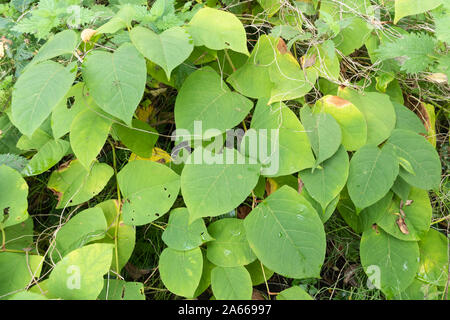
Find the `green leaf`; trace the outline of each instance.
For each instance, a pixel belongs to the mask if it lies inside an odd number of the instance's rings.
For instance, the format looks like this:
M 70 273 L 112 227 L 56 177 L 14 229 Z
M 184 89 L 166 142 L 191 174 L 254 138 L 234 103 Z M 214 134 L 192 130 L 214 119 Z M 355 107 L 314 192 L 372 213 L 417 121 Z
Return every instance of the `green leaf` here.
M 19 290 L 24 288 L 33 281 L 33 278 L 39 278 L 41 271 L 43 261 L 43 257 L 36 255 L 22 253 L 0 252 L 0 296 L 5 296 L 0 299 L 8 299 L 11 295 Z
M 349 194 L 351 199 L 355 204 L 357 209 L 363 209 L 375 203 L 386 195 L 394 183 L 399 171 L 399 167 L 398 162 L 394 154 L 389 150 L 384 149 L 380 150 L 376 145 L 366 145 L 358 150 L 353 156 L 350 162 L 349 176 L 347 185 Z
M 273 15 L 278 12 L 281 6 L 280 0 L 258 0 L 258 2 L 267 14 L 269 17 Z
M 256 286 L 260 284 L 265 283 L 265 281 L 270 279 L 273 276 L 274 272 L 263 265 L 262 264 L 259 260 L 255 260 L 255 261 L 245 266 L 251 277 L 253 286 Z
M 251 300 L 252 294 L 252 283 L 251 278 L 247 270 L 242 265 L 237 267 L 216 267 L 212 270 L 211 277 L 211 285 L 214 296 L 217 300 Z
M 403 105 L 393 101 L 394 108 L 396 113 L 396 120 L 395 129 L 400 129 L 409 130 L 414 132 L 423 134 L 427 134 L 427 132 L 424 125 L 418 116 L 412 111 Z
M 360 250 L 361 262 L 365 272 L 368 275 L 370 283 L 375 287 L 382 290 L 386 295 L 389 298 L 400 293 L 408 287 L 413 281 L 419 266 L 419 247 L 417 242 L 403 241 L 393 237 L 379 229 L 377 231 L 371 228 L 364 232 L 361 239 Z
M 69 142 L 59 139 L 55 140 L 50 140 L 39 149 L 39 150 L 26 165 L 22 172 L 23 176 L 31 176 L 38 175 L 46 171 L 58 163 L 66 154 L 69 148 Z
M 260 165 L 250 163 L 249 159 L 245 158 L 233 149 L 224 148 L 223 153 L 219 154 L 214 157 L 208 150 L 201 148 L 196 148 L 187 161 L 181 175 L 181 189 L 184 200 L 189 212 L 191 222 L 201 217 L 216 216 L 226 213 L 234 209 L 246 199 L 257 183 L 260 172 Z M 199 163 L 195 163 L 197 159 L 203 160 Z M 229 159 L 233 159 L 230 164 Z M 215 162 L 210 160 L 218 160 Z
M 27 248 L 31 248 L 33 243 L 33 219 L 29 218 L 23 222 L 6 228 L 4 228 L 5 236 L 5 248 L 12 250 L 24 250 Z
M 99 208 L 90 208 L 85 210 L 84 210 L 74 216 L 57 231 L 55 239 L 55 247 L 52 252 L 53 259 L 60 260 L 70 252 L 74 250 L 82 247 L 86 244 L 104 238 L 108 226 L 102 210 Z
M 103 147 L 109 134 L 112 123 L 112 121 L 106 117 L 100 112 L 94 109 L 88 109 L 79 113 L 74 119 L 70 128 L 70 145 L 75 155 L 83 166 L 88 170 L 91 166 L 92 162 L 96 161 L 97 156 Z
M 215 265 L 208 260 L 206 256 L 206 251 L 205 249 L 201 249 L 203 258 L 203 265 L 202 276 L 199 284 L 194 295 L 194 297 L 196 297 L 203 293 L 210 285 L 211 283 L 211 272 Z
M 313 113 L 324 112 L 333 116 L 340 126 L 342 133 L 342 145 L 349 151 L 355 151 L 367 143 L 367 125 L 363 113 L 354 105 L 348 101 L 336 96 L 327 95 L 317 101 L 313 109 Z
M 344 147 L 342 145 L 337 152 L 330 158 L 321 164 L 321 166 L 315 169 L 307 169 L 300 172 L 299 175 L 310 196 L 315 200 L 321 204 L 322 210 L 326 210 L 327 206 L 337 197 L 346 184 L 349 172 L 349 160 L 348 155 Z
M 118 123 L 114 123 L 112 127 L 114 132 L 118 137 L 121 142 L 126 146 L 134 153 L 138 156 L 145 158 L 149 158 L 152 154 L 152 150 L 158 138 L 158 134 L 157 131 L 145 122 L 137 119 L 133 119 L 132 122 L 133 127 L 128 127 Z
M 413 174 L 401 168 L 399 174 L 406 182 L 418 188 L 427 190 L 436 188 L 440 185 L 441 169 L 441 165 L 438 154 L 431 144 L 422 136 L 410 131 L 399 129 L 395 129 L 388 140 L 385 147 L 393 148 L 397 156 L 402 158 L 409 162 L 414 173 Z
M 53 61 L 45 61 L 29 67 L 19 78 L 14 87 L 12 98 L 12 115 L 14 124 L 24 135 L 31 136 L 36 129 L 43 123 L 60 101 L 66 94 L 70 88 L 74 80 L 76 73 Z
M 299 286 L 294 286 L 280 292 L 276 297 L 277 300 L 314 300 L 306 291 Z
M 199 247 L 188 251 L 179 251 L 169 248 L 163 250 L 160 256 L 159 263 L 159 270 L 161 279 L 168 290 L 177 295 L 192 298 L 200 281 L 202 275 L 203 261 L 202 253 Z
M 37 63 L 65 54 L 72 54 L 76 48 L 78 44 L 78 37 L 76 32 L 72 30 L 65 30 L 56 34 L 52 37 L 40 48 L 38 53 L 34 57 L 32 61 L 30 62 L 30 66 Z
M 412 204 L 408 205 L 403 205 L 402 209 L 405 215 L 403 218 L 409 232 L 408 234 L 403 233 L 397 224 L 397 220 L 401 217 L 400 206 L 400 199 L 394 199 L 389 207 L 388 212 L 381 220 L 377 221 L 378 225 L 386 232 L 395 237 L 401 240 L 410 241 L 417 241 L 425 237 L 430 227 L 432 214 L 432 208 L 427 191 L 415 188 L 412 188 L 408 196 L 408 200 L 413 200 Z
M 58 203 L 56 208 L 59 209 L 80 204 L 87 201 L 95 196 L 101 191 L 102 191 L 113 174 L 113 170 L 109 165 L 102 163 L 95 163 L 89 171 L 85 169 L 83 165 L 77 160 L 73 160 L 62 166 L 57 170 L 53 171 L 48 182 L 47 187 L 53 191 L 58 197 Z
M 20 153 L 20 151 L 16 145 L 21 135 L 19 131 L 10 121 L 8 115 L 4 114 L 4 115 L 0 116 L 0 129 L 2 133 L 0 135 L 0 153 Z
M 336 121 L 330 114 L 324 113 L 318 113 L 312 114 L 311 110 L 307 105 L 300 109 L 300 114 L 303 126 L 304 126 L 316 158 L 316 166 L 334 155 L 340 146 L 342 138 L 341 134 L 341 130 L 338 123 Z
M 17 142 L 17 146 L 19 149 L 28 151 L 33 150 L 38 150 L 42 148 L 45 144 L 53 139 L 50 133 L 47 132 L 41 128 L 39 128 L 32 134 L 31 138 L 23 134 Z
M 27 300 L 48 300 L 46 297 L 40 294 L 35 293 L 27 291 L 23 291 L 15 294 L 11 296 L 8 300 L 22 300 L 20 301 Z
M 120 273 L 120 271 L 126 264 L 130 258 L 135 247 L 136 237 L 136 231 L 134 227 L 129 225 L 124 224 L 122 217 L 119 222 L 117 218 L 120 211 L 118 201 L 115 199 L 111 199 L 100 203 L 96 207 L 102 208 L 108 228 L 107 229 L 107 236 L 98 242 L 113 244 L 117 246 L 117 250 L 113 250 L 113 254 L 111 268 L 114 272 Z M 116 252 L 117 254 L 117 260 L 116 257 Z
M 202 134 L 204 139 L 210 138 L 236 126 L 242 121 L 254 105 L 250 100 L 235 92 L 231 92 L 227 85 L 222 81 L 220 76 L 210 67 L 205 67 L 192 73 L 184 82 L 177 96 L 175 107 L 175 121 L 178 129 L 183 129 L 187 130 L 192 134 Z M 194 121 L 201 121 L 201 128 L 196 130 Z M 202 131 L 197 133 L 198 130 Z
M 125 3 L 112 19 L 107 22 L 97 29 L 97 34 L 110 33 L 115 33 L 120 30 L 126 28 L 131 28 L 131 24 L 132 20 L 136 17 L 137 13 L 134 6 Z
M 23 172 L 22 171 L 27 165 L 28 161 L 29 160 L 19 155 L 7 153 L 9 154 L 0 154 L 0 166 L 5 165 L 10 167 L 19 172 Z
M 421 280 L 431 284 L 444 287 L 448 280 L 448 266 L 449 262 L 448 243 L 448 238 L 443 234 L 431 228 L 423 239 L 419 242 L 420 260 L 418 274 L 418 278 Z
M 105 279 L 103 289 L 98 298 L 100 300 L 145 300 L 144 287 L 143 283 L 137 282 L 127 282 L 122 280 L 116 279 Z
M 119 173 L 117 177 L 119 185 L 125 201 L 122 209 L 124 222 L 129 225 L 143 225 L 148 223 L 157 219 L 170 210 L 178 195 L 180 187 L 180 177 L 169 168 L 162 164 L 156 162 L 144 160 L 135 160 L 127 164 Z
M 91 95 L 99 107 L 110 114 L 117 117 L 125 122 L 126 124 L 131 125 L 131 121 L 135 110 L 139 103 L 143 95 L 146 81 L 146 69 L 145 60 L 132 44 L 126 43 L 122 45 L 113 53 L 101 51 L 95 51 L 88 55 L 83 64 L 83 77 Z
M 435 8 L 444 2 L 441 0 L 429 0 L 425 1 L 419 0 L 395 0 L 395 10 L 394 25 L 402 18 L 406 16 L 414 15 L 426 12 Z
M 82 247 L 71 252 L 58 262 L 50 274 L 48 282 L 48 288 L 51 295 L 67 300 L 92 300 L 96 299 L 102 290 L 104 282 L 103 277 L 109 270 L 112 257 L 113 245 L 100 243 L 96 243 Z
M 348 56 L 357 49 L 361 47 L 370 35 L 373 28 L 364 18 L 357 16 L 352 16 L 346 19 L 347 24 L 342 28 L 337 36 L 333 40 L 336 46 L 336 49 L 340 51 L 344 56 Z M 352 8 L 356 5 L 352 2 L 347 6 Z M 364 3 L 362 0 L 360 3 Z M 342 10 L 348 10 L 347 8 Z
M 17 224 L 24 221 L 28 218 L 28 214 L 27 210 L 28 206 L 27 198 L 28 194 L 28 186 L 26 182 L 17 171 L 5 165 L 0 165 L 0 190 L 2 190 L 0 193 L 0 226 L 3 228 Z
M 399 176 L 398 176 L 394 183 L 394 184 L 391 189 L 399 198 L 405 201 L 408 199 L 408 196 L 412 187 L 404 180 Z
M 325 256 L 325 234 L 322 222 L 314 208 L 301 196 L 294 189 L 284 186 L 273 193 L 256 207 L 244 220 L 244 224 L 248 241 L 254 253 L 263 264 L 280 275 L 291 278 L 304 278 L 319 277 L 320 270 Z
M 195 14 L 188 25 L 188 30 L 194 41 L 195 46 L 204 46 L 211 49 L 216 50 L 230 49 L 248 55 L 246 32 L 242 24 L 236 16 L 228 12 L 212 8 L 204 7 Z
M 189 224 L 189 211 L 185 208 L 178 208 L 171 211 L 167 227 L 162 235 L 162 239 L 168 247 L 181 251 L 191 250 L 199 246 L 208 241 L 213 240 L 207 230 L 203 219 L 198 219 Z
M 214 239 L 207 244 L 207 255 L 208 259 L 217 266 L 226 267 L 244 266 L 250 263 L 256 259 L 256 257 L 250 248 L 246 236 L 243 219 L 225 218 L 214 222 L 208 226 L 208 231 Z
M 137 26 L 130 31 L 130 39 L 143 56 L 155 63 L 164 69 L 169 80 L 173 69 L 185 61 L 190 55 L 194 48 L 191 36 L 182 27 L 173 27 L 159 34 L 155 33 L 149 29 L 143 27 Z
M 313 46 L 311 49 L 303 59 L 304 62 L 310 60 L 315 61 L 312 68 L 318 72 L 318 76 L 328 79 L 338 81 L 340 73 L 340 63 L 336 52 L 334 43 L 330 40 L 326 40 L 326 41 L 316 46 Z
M 288 175 L 313 166 L 315 162 L 308 137 L 302 124 L 292 110 L 282 103 L 275 103 L 271 105 L 267 105 L 267 99 L 261 99 L 258 102 L 252 118 L 251 128 L 255 130 L 247 131 L 240 145 L 241 152 L 251 157 L 250 151 L 255 147 L 255 139 L 257 142 L 256 146 L 258 151 L 258 162 L 262 164 L 262 174 L 265 176 L 274 177 Z
M 342 88 L 341 86 L 338 90 L 338 96 L 350 102 L 354 105 L 361 111 L 365 118 L 367 126 L 367 144 L 373 144 L 378 145 L 388 138 L 395 127 L 396 121 L 396 114 L 392 103 L 388 95 L 374 92 L 370 92 L 360 93 L 348 87 Z

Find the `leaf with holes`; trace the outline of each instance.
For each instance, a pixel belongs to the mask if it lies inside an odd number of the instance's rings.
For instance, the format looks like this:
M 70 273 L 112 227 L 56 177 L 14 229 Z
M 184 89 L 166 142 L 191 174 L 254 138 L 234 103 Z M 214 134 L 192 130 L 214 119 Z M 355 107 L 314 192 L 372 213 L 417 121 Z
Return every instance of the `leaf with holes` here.
M 0 190 L 2 190 L 0 193 L 0 226 L 3 228 L 23 222 L 28 218 L 28 211 L 27 213 L 28 203 L 27 199 L 28 193 L 28 186 L 26 182 L 17 171 L 5 165 L 0 165 Z

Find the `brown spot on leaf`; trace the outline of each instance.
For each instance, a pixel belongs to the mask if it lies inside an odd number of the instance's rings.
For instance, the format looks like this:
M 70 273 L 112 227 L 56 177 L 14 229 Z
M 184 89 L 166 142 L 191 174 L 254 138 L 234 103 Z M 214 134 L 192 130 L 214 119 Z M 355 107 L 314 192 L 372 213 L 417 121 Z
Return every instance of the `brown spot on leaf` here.
M 352 103 L 348 101 L 337 96 L 330 96 L 326 98 L 326 103 L 333 105 L 339 108 L 343 107 Z
M 403 217 L 399 217 L 396 221 L 397 224 L 400 230 L 403 234 L 409 234 L 409 230 L 407 226 Z
M 287 45 L 286 44 L 283 39 L 280 38 L 278 41 L 277 46 L 278 51 L 282 54 L 286 54 L 288 51 Z

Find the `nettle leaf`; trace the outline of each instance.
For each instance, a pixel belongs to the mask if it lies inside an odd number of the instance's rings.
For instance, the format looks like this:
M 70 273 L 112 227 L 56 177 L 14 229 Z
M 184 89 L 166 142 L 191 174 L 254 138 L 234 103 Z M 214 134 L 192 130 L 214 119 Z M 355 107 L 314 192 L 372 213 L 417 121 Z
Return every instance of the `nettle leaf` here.
M 228 12 L 212 8 L 204 7 L 197 12 L 190 21 L 188 25 L 188 30 L 194 41 L 195 46 L 204 46 L 211 49 L 216 50 L 230 49 L 248 55 L 246 32 L 242 24 L 236 16 Z
M 75 155 L 83 166 L 87 169 L 89 169 L 106 142 L 113 121 L 108 118 L 100 111 L 93 109 L 88 109 L 81 112 L 74 118 L 70 128 L 70 145 Z
M 341 134 L 341 130 L 338 123 L 336 121 L 330 114 L 324 113 L 317 113 L 313 114 L 309 106 L 305 106 L 300 110 L 300 114 L 303 126 L 304 126 L 316 158 L 316 166 L 334 155 L 340 146 L 342 138 Z
M 82 111 L 89 108 L 89 106 L 93 104 L 93 98 L 88 94 L 86 86 L 83 82 L 80 82 L 71 87 L 71 88 L 66 95 L 61 101 L 54 109 L 51 116 L 51 126 L 53 135 L 56 139 L 60 138 L 70 131 L 71 124 L 76 116 Z M 35 133 L 37 133 L 39 129 Z
M 189 298 L 193 297 L 198 286 L 202 275 L 203 261 L 202 253 L 200 248 L 196 248 L 188 251 L 180 251 L 170 248 L 165 248 L 160 256 L 159 263 L 159 270 L 162 281 L 168 290 L 177 295 Z
M 78 37 L 76 32 L 72 30 L 65 30 L 56 34 L 52 37 L 40 48 L 38 52 L 30 63 L 30 66 L 39 62 L 51 59 L 58 56 L 66 54 L 72 54 L 76 48 L 78 44 Z
M 44 144 L 39 150 L 32 158 L 27 164 L 25 168 L 21 171 L 24 176 L 32 176 L 40 174 L 46 171 L 58 163 L 66 154 L 70 146 L 68 142 L 60 139 L 55 140 L 51 140 Z
M 122 143 L 126 146 L 134 153 L 138 156 L 146 158 L 151 157 L 153 148 L 158 138 L 158 134 L 157 131 L 145 122 L 137 119 L 132 119 L 132 127 L 128 127 L 124 125 L 119 123 L 115 123 L 112 125 L 113 131 L 117 136 Z
M 0 296 L 4 296 L 0 300 L 8 299 L 14 293 L 21 289 L 25 289 L 26 286 L 33 281 L 33 279 L 39 278 L 44 258 L 38 255 L 21 253 L 3 252 L 0 255 Z
M 286 277 L 295 278 L 304 278 L 319 277 L 320 270 L 325 256 L 325 234 L 323 225 L 315 209 L 301 196 L 294 189 L 284 186 L 273 193 L 256 207 L 247 217 L 244 221 L 247 238 L 251 248 L 260 261 L 266 266 L 277 273 Z
M 203 219 L 198 219 L 189 224 L 189 211 L 185 208 L 178 208 L 172 210 L 170 213 L 168 224 L 162 235 L 162 239 L 168 247 L 181 251 L 186 251 L 198 247 L 204 243 L 213 239 L 207 230 Z
M 394 199 L 389 207 L 388 212 L 381 220 L 377 221 L 378 225 L 385 231 L 391 235 L 401 240 L 410 241 L 417 241 L 425 237 L 430 227 L 432 215 L 432 209 L 427 191 L 415 188 L 412 188 L 408 196 L 408 200 L 414 201 L 409 205 L 404 205 L 401 207 L 401 199 Z M 407 233 L 397 225 L 402 221 L 406 225 Z
M 175 121 L 178 129 L 183 129 L 187 130 L 192 134 L 198 132 L 194 128 L 194 121 L 201 121 L 201 130 L 204 139 L 217 135 L 239 124 L 249 112 L 254 105 L 250 100 L 239 94 L 231 91 L 218 74 L 210 67 L 205 67 L 192 73 L 184 82 L 177 96 L 175 104 Z
M 169 81 L 172 70 L 186 60 L 190 55 L 194 48 L 192 38 L 186 30 L 180 27 L 173 27 L 159 34 L 157 34 L 149 29 L 143 27 L 137 26 L 130 31 L 130 39 L 143 56 L 163 68 Z
M 423 123 L 417 115 L 412 111 L 403 105 L 396 102 L 393 102 L 395 113 L 396 111 L 396 122 L 395 129 L 400 129 L 409 130 L 418 133 L 423 134 L 427 133 L 426 129 Z
M 280 292 L 276 297 L 277 300 L 314 300 L 304 289 L 299 286 L 294 286 Z
M 417 0 L 395 0 L 395 10 L 394 25 L 402 18 L 406 16 L 414 15 L 426 12 L 435 8 L 442 4 L 444 0 L 429 0 L 425 1 Z
M 327 95 L 317 101 L 313 109 L 313 113 L 324 112 L 332 115 L 339 125 L 342 133 L 342 145 L 349 151 L 355 151 L 367 143 L 367 124 L 363 114 L 354 104 L 337 96 Z
M 168 167 L 162 164 L 155 162 L 143 160 L 135 160 L 127 164 L 119 173 L 117 177 L 121 191 L 124 197 L 124 204 L 122 209 L 124 222 L 129 225 L 143 225 L 155 220 L 163 215 L 170 210 L 178 195 L 180 187 L 180 177 Z
M 145 300 L 144 287 L 143 283 L 137 282 L 127 282 L 123 280 L 115 279 L 104 279 L 104 286 L 102 292 L 98 295 L 98 300 Z
M 122 217 L 118 222 L 118 216 L 120 212 L 118 200 L 114 199 L 111 199 L 100 203 L 96 206 L 102 209 L 108 227 L 106 231 L 106 236 L 101 240 L 99 242 L 117 245 L 117 253 L 114 249 L 113 254 L 111 268 L 114 272 L 120 273 L 120 271 L 126 264 L 130 258 L 134 249 L 136 240 L 136 231 L 134 227 L 124 223 Z M 116 260 L 116 252 L 118 257 Z
M 112 115 L 117 117 L 125 122 L 126 124 L 131 125 L 131 121 L 134 113 L 143 95 L 146 81 L 146 67 L 145 60 L 132 44 L 126 43 L 122 45 L 113 53 L 101 51 L 95 51 L 88 55 L 84 61 L 82 71 L 85 82 L 94 100 L 100 108 Z
M 388 95 L 374 92 L 370 92 L 360 93 L 348 87 L 343 88 L 339 87 L 338 92 L 338 96 L 350 102 L 354 105 L 361 111 L 365 118 L 367 126 L 367 144 L 374 144 L 378 145 L 388 138 L 395 127 L 396 121 L 396 114 L 392 103 Z
M 261 99 L 258 102 L 252 118 L 251 127 L 252 131 L 249 130 L 243 138 L 240 146 L 241 152 L 251 157 L 254 156 L 252 151 L 255 146 L 255 140 L 257 141 L 256 146 L 258 162 L 262 164 L 262 169 L 261 173 L 265 176 L 274 177 L 288 175 L 314 166 L 315 161 L 307 135 L 303 126 L 293 111 L 288 108 L 284 103 L 275 103 L 271 105 L 267 105 L 267 99 Z M 263 151 L 267 151 L 264 155 Z
M 94 243 L 75 250 L 66 255 L 62 260 L 58 262 L 50 274 L 48 281 L 48 290 L 51 295 L 67 300 L 92 300 L 96 299 L 102 290 L 104 282 L 103 277 L 109 270 L 111 262 L 113 249 L 113 245 L 109 244 Z
M 103 238 L 106 235 L 107 225 L 103 212 L 100 208 L 91 208 L 84 210 L 74 216 L 57 231 L 55 239 L 55 247 L 52 252 L 52 257 L 58 261 L 70 252 L 74 250 L 82 247 L 86 244 Z
M 329 159 L 322 163 L 320 167 L 314 169 L 307 169 L 300 172 L 299 175 L 310 196 L 320 204 L 322 208 L 319 212 L 325 211 L 327 207 L 339 194 L 346 184 L 349 172 L 349 160 L 348 155 L 344 147 L 342 145 L 337 152 Z
M 398 157 L 407 161 L 411 165 L 412 172 L 409 172 L 402 167 L 400 168 L 399 175 L 408 183 L 418 188 L 427 190 L 437 188 L 440 183 L 441 165 L 438 154 L 431 144 L 423 137 L 411 131 L 399 129 L 395 129 L 388 140 L 385 147 L 393 149 Z
M 431 228 L 423 239 L 419 242 L 420 260 L 418 274 L 418 278 L 421 280 L 431 284 L 444 287 L 448 280 L 448 265 L 449 261 L 448 244 L 448 238 L 443 234 Z
M 73 160 L 63 165 L 58 169 L 52 172 L 48 182 L 47 187 L 53 191 L 58 197 L 58 203 L 56 208 L 59 209 L 80 204 L 89 200 L 102 191 L 113 174 L 113 170 L 109 165 L 102 163 L 96 163 L 88 170 L 77 160 Z
M 217 266 L 226 267 L 244 266 L 250 263 L 256 259 L 256 257 L 250 248 L 246 236 L 244 225 L 244 221 L 242 219 L 226 218 L 214 222 L 208 226 L 208 231 L 214 239 L 207 244 L 207 255 L 208 259 Z
M 378 289 L 382 290 L 389 299 L 405 290 L 413 281 L 419 266 L 419 247 L 417 242 L 403 241 L 391 236 L 380 229 L 375 230 L 372 227 L 363 233 L 360 245 L 360 250 L 361 262 L 365 272 L 367 274 L 372 285 Z
M 25 135 L 31 136 L 36 129 L 40 127 L 60 101 L 66 94 L 70 88 L 74 80 L 76 73 L 53 61 L 45 61 L 29 67 L 19 78 L 14 87 L 12 98 L 12 116 L 14 125 Z
M 247 198 L 257 183 L 260 173 L 260 165 L 253 162 L 241 155 L 234 149 L 223 148 L 223 153 L 214 155 L 206 149 L 200 148 L 196 148 L 187 161 L 181 174 L 181 188 L 182 194 L 190 215 L 190 222 L 202 217 L 217 216 L 228 212 L 234 209 Z
M 2 228 L 14 225 L 24 221 L 28 218 L 28 214 L 27 210 L 28 206 L 27 198 L 28 194 L 28 186 L 26 182 L 17 171 L 5 165 L 0 165 L 0 190 L 2 190 L 0 193 L 0 224 Z
M 211 273 L 211 285 L 214 296 L 217 300 L 251 300 L 252 294 L 252 283 L 251 278 L 247 270 L 242 266 L 235 267 L 215 267 Z

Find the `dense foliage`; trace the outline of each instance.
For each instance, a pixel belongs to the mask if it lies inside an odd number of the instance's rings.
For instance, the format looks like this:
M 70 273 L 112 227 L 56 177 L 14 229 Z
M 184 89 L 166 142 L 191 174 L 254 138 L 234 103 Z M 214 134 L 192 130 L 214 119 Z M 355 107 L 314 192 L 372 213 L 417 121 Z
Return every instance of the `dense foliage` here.
M 450 6 L 447 0 L 378 0 L 224 1 L 124 0 L 106 1 L 82 0 L 13 0 L 0 5 L 0 82 L 0 299 L 140 299 L 151 298 L 280 299 L 447 299 L 449 282 L 448 139 L 450 58 L 449 51 Z

